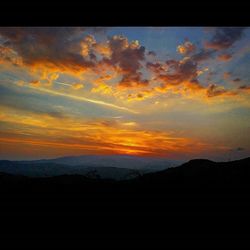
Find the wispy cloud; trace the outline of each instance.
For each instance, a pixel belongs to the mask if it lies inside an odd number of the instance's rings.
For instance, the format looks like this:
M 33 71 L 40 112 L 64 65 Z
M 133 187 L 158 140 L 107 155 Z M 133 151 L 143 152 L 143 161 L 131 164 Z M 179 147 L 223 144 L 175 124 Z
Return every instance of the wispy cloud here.
M 53 90 L 41 87 L 34 87 L 29 85 L 25 85 L 25 87 L 33 89 L 40 92 L 49 94 L 50 95 L 59 96 L 72 99 L 78 101 L 87 102 L 107 107 L 124 111 L 131 113 L 138 114 L 138 112 L 134 110 L 121 106 L 99 100 L 92 99 L 84 97 L 72 95 L 72 94 L 63 93 L 58 91 Z

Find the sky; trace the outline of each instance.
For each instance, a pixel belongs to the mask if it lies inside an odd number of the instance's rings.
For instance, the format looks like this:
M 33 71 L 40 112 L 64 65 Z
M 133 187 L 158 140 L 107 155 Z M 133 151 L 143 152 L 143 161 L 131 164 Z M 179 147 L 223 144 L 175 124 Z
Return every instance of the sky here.
M 207 158 L 213 160 L 228 160 L 238 159 L 250 156 L 250 29 L 246 27 L 0 27 L 0 159 L 14 160 L 51 158 L 69 155 L 112 155 L 121 154 L 186 160 L 196 158 Z

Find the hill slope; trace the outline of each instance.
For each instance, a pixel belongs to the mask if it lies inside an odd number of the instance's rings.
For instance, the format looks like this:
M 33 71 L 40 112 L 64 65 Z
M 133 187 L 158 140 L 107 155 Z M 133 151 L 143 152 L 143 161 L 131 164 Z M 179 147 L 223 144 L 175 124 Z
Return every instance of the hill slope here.
M 88 176 L 72 175 L 63 175 L 55 177 L 33 178 L 24 177 L 1 174 L 0 181 L 1 190 L 10 190 L 10 189 L 18 191 L 23 190 L 30 192 L 46 192 L 50 193 L 54 191 L 62 193 L 69 193 L 73 192 L 84 193 L 107 193 L 114 195 L 125 193 L 135 194 L 138 193 L 169 193 L 169 190 L 178 189 L 182 190 L 183 192 L 190 188 L 199 191 L 202 189 L 214 189 L 229 188 L 237 189 L 239 188 L 250 189 L 250 158 L 229 162 L 220 162 L 218 163 L 207 160 L 192 160 L 180 166 L 181 167 L 172 168 L 154 173 L 149 173 L 131 180 L 117 181 L 88 178 Z

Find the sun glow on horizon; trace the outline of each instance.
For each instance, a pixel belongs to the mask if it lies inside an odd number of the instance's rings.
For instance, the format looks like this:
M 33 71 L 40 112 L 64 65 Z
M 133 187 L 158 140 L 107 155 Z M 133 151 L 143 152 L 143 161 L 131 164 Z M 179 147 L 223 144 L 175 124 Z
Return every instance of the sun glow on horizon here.
M 248 27 L 220 27 L 205 31 L 203 27 L 174 27 L 162 28 L 161 32 L 150 28 L 110 27 L 103 30 L 102 34 L 90 28 L 56 27 L 19 28 L 1 27 L 0 35 L 0 158 L 42 158 L 49 156 L 80 154 L 99 154 L 103 155 L 116 154 L 184 159 L 206 157 L 213 159 L 220 157 L 227 158 L 229 153 L 236 157 L 250 155 L 249 130 L 250 118 L 250 90 L 249 79 L 250 51 L 249 47 L 250 31 Z

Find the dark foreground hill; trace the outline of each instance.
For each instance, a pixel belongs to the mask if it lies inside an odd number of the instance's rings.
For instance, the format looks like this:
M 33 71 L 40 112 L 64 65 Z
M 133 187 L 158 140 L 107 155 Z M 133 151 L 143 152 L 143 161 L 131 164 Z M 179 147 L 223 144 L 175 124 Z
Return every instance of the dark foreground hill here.
M 151 173 L 135 179 L 126 181 L 98 180 L 78 175 L 37 178 L 0 174 L 0 196 L 1 244 L 11 245 L 16 244 L 20 250 L 22 244 L 27 249 L 34 249 L 37 245 L 44 248 L 75 248 L 77 244 L 82 248 L 115 249 L 127 248 L 164 249 L 169 246 L 200 249 L 206 247 L 212 248 L 216 247 L 222 248 L 226 246 L 240 248 L 244 246 L 249 246 L 250 200 L 250 158 L 232 162 L 218 163 L 206 160 L 192 160 L 180 166 L 155 173 Z
M 250 157 L 245 159 L 228 162 L 214 162 L 209 160 L 199 159 L 190 161 L 176 168 L 172 168 L 154 173 L 146 174 L 138 179 L 141 185 L 148 186 L 153 184 L 154 188 L 161 188 L 165 189 L 166 188 L 170 189 L 175 188 L 191 188 L 195 189 L 204 188 L 208 189 L 215 188 L 228 188 L 232 189 L 245 188 L 250 188 Z
M 235 190 L 250 189 L 250 158 L 228 162 L 215 162 L 208 160 L 199 159 L 190 161 L 178 167 L 171 168 L 158 172 L 145 174 L 141 176 L 128 180 L 118 181 L 102 178 L 103 179 L 89 177 L 85 175 L 61 175 L 52 177 L 32 178 L 19 175 L 15 175 L 0 173 L 0 192 L 17 192 L 34 193 L 38 194 L 47 193 L 47 194 L 54 193 L 75 193 L 88 195 L 89 194 L 107 193 L 107 195 L 119 195 L 128 194 L 133 195 L 138 193 L 145 194 L 156 192 L 154 194 L 177 192 L 187 192 L 192 189 L 192 192 L 200 192 L 200 189 L 208 190 L 217 189 L 228 189 Z M 116 171 L 116 168 L 108 168 L 109 171 Z

